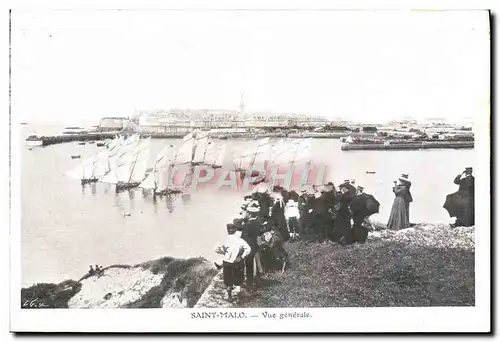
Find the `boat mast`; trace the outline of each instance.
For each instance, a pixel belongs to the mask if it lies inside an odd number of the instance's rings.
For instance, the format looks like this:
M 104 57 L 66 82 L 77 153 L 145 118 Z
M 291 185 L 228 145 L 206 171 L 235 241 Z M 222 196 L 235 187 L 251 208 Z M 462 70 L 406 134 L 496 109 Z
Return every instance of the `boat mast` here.
M 140 151 L 139 151 L 135 154 L 134 161 L 130 170 L 128 183 L 131 183 L 133 172 L 135 168 L 135 167 L 138 157 Z

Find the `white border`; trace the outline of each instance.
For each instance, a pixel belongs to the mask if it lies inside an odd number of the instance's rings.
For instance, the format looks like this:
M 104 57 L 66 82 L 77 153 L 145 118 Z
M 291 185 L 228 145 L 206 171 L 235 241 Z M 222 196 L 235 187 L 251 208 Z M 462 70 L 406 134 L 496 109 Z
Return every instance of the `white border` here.
M 298 309 L 292 311 L 308 311 L 313 315 L 313 319 L 285 320 L 278 323 L 261 319 L 235 320 L 190 320 L 191 309 L 100 310 L 20 310 L 20 236 L 19 232 L 20 206 L 19 190 L 20 181 L 19 163 L 13 158 L 12 173 L 11 282 L 10 331 L 46 331 L 100 332 L 109 331 L 152 332 L 218 332 L 228 331 L 257 332 L 442 332 L 489 331 L 490 278 L 489 243 L 490 236 L 489 179 L 489 121 L 486 112 L 484 119 L 475 127 L 478 162 L 475 166 L 476 182 L 476 221 L 478 228 L 476 232 L 476 306 L 468 308 L 366 308 Z M 219 1 L 208 6 L 201 2 L 172 1 L 167 3 L 158 1 L 133 3 L 113 2 L 106 3 L 85 1 L 75 6 L 68 6 L 66 2 L 56 1 L 42 7 L 35 1 L 24 1 L 20 6 L 17 2 L 10 5 L 15 8 L 45 7 L 70 8 L 210 8 L 252 8 L 256 9 L 289 8 L 301 8 L 360 9 L 364 8 L 393 9 L 421 8 L 426 9 L 466 8 L 473 9 L 498 7 L 494 1 L 434 1 L 395 1 L 376 5 L 369 1 L 340 1 L 335 3 L 319 1 L 300 2 L 290 1 L 285 3 L 265 1 L 241 2 L 237 4 L 231 1 Z M 19 125 L 12 124 L 13 156 L 19 155 L 18 133 Z M 247 314 L 265 311 L 258 309 L 246 309 Z M 2 147 L 7 147 L 8 135 L 4 135 Z M 271 309 L 266 311 L 279 312 L 293 310 Z M 5 187 L 8 176 L 7 171 L 2 183 Z M 8 187 L 2 193 L 8 195 Z M 200 311 L 222 311 L 218 310 L 195 310 Z

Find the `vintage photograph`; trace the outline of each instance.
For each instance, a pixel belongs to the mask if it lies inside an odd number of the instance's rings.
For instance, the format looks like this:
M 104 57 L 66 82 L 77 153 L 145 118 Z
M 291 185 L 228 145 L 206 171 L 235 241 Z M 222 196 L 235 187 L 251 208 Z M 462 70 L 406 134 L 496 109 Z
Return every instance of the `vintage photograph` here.
M 465 11 L 369 11 L 163 10 L 11 10 L 10 21 L 12 172 L 19 180 L 12 206 L 19 206 L 19 218 L 11 220 L 11 233 L 19 246 L 16 298 L 21 313 L 54 309 L 191 309 L 191 319 L 203 316 L 204 309 L 237 309 L 239 313 L 258 308 L 476 307 L 477 303 L 476 237 L 475 222 L 478 218 L 488 254 L 489 231 L 489 149 L 490 99 L 490 14 L 487 10 Z M 312 313 L 289 310 L 288 317 L 307 319 Z M 476 213 L 476 201 L 488 215 Z

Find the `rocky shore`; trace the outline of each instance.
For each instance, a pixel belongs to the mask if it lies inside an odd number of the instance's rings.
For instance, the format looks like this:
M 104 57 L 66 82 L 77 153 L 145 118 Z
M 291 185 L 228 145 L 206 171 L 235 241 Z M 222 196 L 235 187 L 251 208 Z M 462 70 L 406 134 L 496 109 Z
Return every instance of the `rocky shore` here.
M 115 265 L 104 268 L 99 274 L 86 275 L 77 281 L 68 280 L 59 284 L 38 284 L 21 290 L 21 307 L 42 308 L 193 308 L 274 307 L 342 307 L 380 306 L 474 306 L 474 271 L 475 227 L 463 227 L 451 228 L 447 225 L 422 224 L 400 231 L 390 231 L 375 223 L 376 231 L 370 232 L 367 244 L 343 247 L 332 243 L 317 243 L 295 242 L 286 244 L 290 257 L 289 267 L 284 273 L 278 272 L 265 275 L 261 287 L 257 293 L 243 297 L 241 301 L 232 303 L 227 302 L 221 273 L 214 267 L 213 263 L 201 258 L 177 259 L 167 257 L 132 266 Z
M 163 308 L 178 308 L 193 307 L 217 273 L 215 266 L 210 262 L 202 258 L 180 259 L 166 257 L 132 266 L 124 265 L 115 265 L 104 268 L 97 274 L 83 276 L 79 281 L 68 280 L 58 284 L 37 284 L 21 290 L 21 306 L 25 308 Z

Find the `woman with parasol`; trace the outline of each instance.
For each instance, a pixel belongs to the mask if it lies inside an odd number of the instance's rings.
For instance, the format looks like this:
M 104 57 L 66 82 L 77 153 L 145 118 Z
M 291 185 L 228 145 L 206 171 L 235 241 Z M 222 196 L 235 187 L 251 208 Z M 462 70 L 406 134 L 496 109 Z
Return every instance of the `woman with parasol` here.
M 459 226 L 470 226 L 474 225 L 474 178 L 472 174 L 472 167 L 467 167 L 463 173 L 457 176 L 454 180 L 455 184 L 459 185 L 459 190 L 453 194 L 449 194 L 446 198 L 445 204 L 443 206 L 449 213 L 451 217 L 456 217 L 456 221 L 452 226 L 456 227 Z
M 395 197 L 392 207 L 388 223 L 386 228 L 393 230 L 398 230 L 405 229 L 410 227 L 409 216 L 409 205 L 413 200 L 412 196 L 410 192 L 411 183 L 408 179 L 408 174 L 402 174 L 398 179 L 398 181 L 394 181 L 394 185 L 393 190 Z
M 368 229 L 363 226 L 363 222 L 371 215 L 379 212 L 379 208 L 380 204 L 372 195 L 364 193 L 364 187 L 357 185 L 357 193 L 351 202 L 350 209 L 352 213 L 353 219 L 353 225 L 352 229 L 353 237 L 353 242 L 365 243 L 368 236 Z

